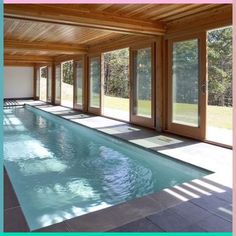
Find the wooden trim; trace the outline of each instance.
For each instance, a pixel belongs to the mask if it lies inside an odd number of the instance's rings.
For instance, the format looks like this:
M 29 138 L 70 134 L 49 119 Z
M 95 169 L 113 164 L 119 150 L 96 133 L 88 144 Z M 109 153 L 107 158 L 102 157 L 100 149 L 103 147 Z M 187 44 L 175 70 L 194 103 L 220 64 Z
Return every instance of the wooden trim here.
M 25 55 L 14 55 L 4 54 L 4 64 L 5 62 L 10 63 L 17 64 L 22 63 L 20 64 L 28 63 L 33 65 L 34 64 L 48 64 L 53 62 L 53 58 L 52 57 L 44 56 Z
M 155 109 L 156 105 L 156 98 L 155 100 L 156 88 L 155 86 L 156 82 L 156 65 L 155 61 L 156 55 L 155 43 L 150 44 L 148 43 L 143 43 L 130 48 L 130 120 L 132 123 L 144 126 L 151 128 L 154 128 L 155 126 L 156 113 Z M 135 58 L 134 57 L 134 53 L 135 53 L 140 49 L 144 49 L 146 48 L 151 48 L 151 57 L 152 71 L 151 100 L 151 117 L 145 117 L 134 113 L 134 109 L 135 105 L 134 103 L 135 97 L 135 83 L 136 85 L 135 77 L 134 72 L 135 74 L 134 62 Z
M 168 29 L 165 35 L 166 40 L 167 39 L 174 38 L 179 36 L 182 35 L 182 36 L 187 35 L 194 33 L 198 33 L 216 28 L 224 27 L 230 25 L 232 25 L 232 4 L 228 4 L 219 8 L 210 10 L 210 11 L 199 13 L 193 16 L 185 17 L 179 20 L 175 20 L 167 24 Z
M 156 41 L 157 37 L 137 36 L 133 36 L 127 35 L 129 36 L 124 36 L 118 39 L 114 40 L 105 41 L 102 43 L 91 46 L 88 50 L 88 54 L 91 55 L 95 54 L 108 52 L 117 50 L 123 48 L 135 47 L 136 46 L 140 44 L 145 44 L 152 43 Z
M 74 55 L 79 54 L 86 54 L 87 52 L 87 47 L 83 45 L 62 44 L 49 43 L 41 42 L 28 42 L 24 41 L 8 40 L 5 39 L 4 42 L 4 49 L 10 49 L 24 52 L 25 51 L 33 51 L 33 52 L 38 50 L 42 52 L 46 52 L 50 53 L 51 52 L 61 54 L 70 54 Z
M 57 4 L 58 5 L 48 4 L 4 4 L 4 17 L 16 18 L 21 19 L 35 20 L 43 22 L 66 24 L 67 25 L 74 25 L 86 27 L 90 27 L 99 29 L 108 30 L 114 32 L 127 33 L 143 35 L 161 35 L 165 33 L 166 29 L 164 23 L 156 21 L 155 22 L 149 21 L 138 20 L 126 17 L 117 16 L 111 13 L 100 13 L 89 11 L 82 11 L 77 9 L 73 9 L 63 8 L 63 5 Z
M 4 66 L 8 66 L 23 67 L 32 67 L 36 64 L 35 63 L 31 62 L 20 61 L 16 60 L 4 60 Z

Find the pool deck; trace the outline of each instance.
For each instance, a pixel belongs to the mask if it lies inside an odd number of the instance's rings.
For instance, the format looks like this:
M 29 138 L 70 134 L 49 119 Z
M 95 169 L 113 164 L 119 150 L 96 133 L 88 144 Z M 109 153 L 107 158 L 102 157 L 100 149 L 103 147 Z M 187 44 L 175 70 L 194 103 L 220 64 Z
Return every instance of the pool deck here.
M 18 101 L 22 104 L 28 104 L 42 110 L 104 133 L 121 139 L 150 150 L 158 152 L 188 163 L 215 172 L 212 174 L 208 175 L 201 179 L 196 179 L 190 182 L 181 184 L 144 197 L 123 203 L 81 216 L 70 219 L 65 219 L 65 221 L 37 230 L 37 232 L 85 232 L 91 231 L 102 232 L 106 231 L 121 232 L 161 232 L 165 231 L 170 232 L 228 232 L 232 231 L 232 150 L 170 134 L 162 133 L 127 123 L 103 117 L 81 113 L 62 106 L 54 106 L 38 101 L 24 100 L 26 101 Z M 7 174 L 4 169 L 4 232 L 25 231 L 30 231 L 22 211 Z

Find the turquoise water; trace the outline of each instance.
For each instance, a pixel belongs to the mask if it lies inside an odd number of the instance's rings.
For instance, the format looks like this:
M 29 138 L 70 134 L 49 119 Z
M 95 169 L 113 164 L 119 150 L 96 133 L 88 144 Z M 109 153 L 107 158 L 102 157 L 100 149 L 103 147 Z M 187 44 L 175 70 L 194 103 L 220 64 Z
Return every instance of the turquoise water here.
M 102 134 L 98 132 L 49 114 L 31 107 L 23 108 L 8 109 L 4 110 L 4 163 L 24 213 L 30 229 L 33 230 L 97 210 L 159 191 L 165 188 L 201 177 L 209 173 L 201 169 L 196 168 L 144 150 L 127 143 Z

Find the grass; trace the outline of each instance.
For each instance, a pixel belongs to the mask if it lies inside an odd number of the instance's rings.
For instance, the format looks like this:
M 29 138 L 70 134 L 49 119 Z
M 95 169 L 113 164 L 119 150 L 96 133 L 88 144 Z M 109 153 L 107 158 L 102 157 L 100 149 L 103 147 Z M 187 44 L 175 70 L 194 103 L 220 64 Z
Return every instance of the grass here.
M 210 126 L 219 128 L 232 129 L 232 107 L 211 106 L 207 106 L 207 126 Z M 174 120 L 179 121 L 183 123 L 193 124 L 197 124 L 198 115 L 197 106 L 198 105 L 193 104 L 189 104 L 177 103 L 174 107 L 175 117 L 174 115 Z M 105 107 L 122 111 L 129 111 L 129 99 L 121 98 L 116 97 L 104 96 L 104 105 Z M 149 115 L 150 107 L 150 101 L 146 101 L 144 100 L 139 103 L 140 107 L 139 112 L 140 114 Z
M 232 107 L 208 106 L 207 109 L 207 126 L 215 127 L 219 128 L 232 129 Z M 176 122 L 190 124 L 197 124 L 198 114 L 197 105 L 193 104 L 176 103 L 174 106 L 174 117 L 173 117 Z M 119 110 L 123 112 L 129 112 L 129 99 L 125 98 L 114 97 L 108 96 L 104 96 L 104 107 L 112 109 Z M 146 116 L 150 116 L 151 101 L 146 100 L 138 100 L 138 109 L 137 113 Z M 91 102 L 94 107 L 99 107 L 99 95 L 94 94 L 93 98 Z M 65 92 L 62 95 L 63 100 L 66 101 L 71 102 L 73 98 L 72 99 L 71 93 Z M 65 90 L 72 91 L 72 85 L 64 85 Z M 46 94 L 42 94 L 42 97 L 45 97 Z M 80 96 L 78 100 L 82 100 Z M 77 92 L 81 95 L 80 91 Z M 40 90 L 44 92 L 44 89 Z
M 125 112 L 129 112 L 129 99 L 125 98 L 114 97 L 108 96 L 104 96 L 104 107 L 119 110 Z M 147 100 L 139 100 L 138 104 L 138 108 L 137 112 L 138 114 L 150 117 L 151 106 L 151 102 Z

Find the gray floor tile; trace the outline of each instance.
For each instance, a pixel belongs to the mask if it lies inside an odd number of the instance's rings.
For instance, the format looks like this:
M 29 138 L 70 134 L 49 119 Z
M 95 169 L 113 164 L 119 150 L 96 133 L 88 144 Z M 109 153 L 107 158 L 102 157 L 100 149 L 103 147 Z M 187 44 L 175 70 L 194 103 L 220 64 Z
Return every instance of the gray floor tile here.
M 33 231 L 35 232 L 69 232 L 69 230 L 65 222 L 61 222 L 61 223 L 56 224 L 46 227 Z
M 197 225 L 189 225 L 191 226 L 187 226 L 187 227 L 182 229 L 182 232 L 206 232 L 206 230 Z
M 4 210 L 4 232 L 29 232 L 29 229 L 26 221 L 22 211 L 20 207 L 15 207 L 17 208 L 7 209 L 9 210 Z
M 180 232 L 185 228 L 191 225 L 191 223 L 189 222 L 184 218 L 179 215 L 174 211 L 170 209 L 168 209 L 164 211 L 157 214 L 152 215 L 147 217 L 150 221 L 162 229 L 168 232 Z
M 215 195 L 216 197 L 221 199 L 230 203 L 232 203 L 232 190 L 231 189 L 227 189 L 225 192 L 221 193 L 215 193 Z
M 144 218 L 145 219 L 143 219 L 136 221 L 130 223 L 112 230 L 109 231 L 111 232 L 162 232 L 164 231 L 152 223 L 148 220 Z
M 197 223 L 197 227 L 198 226 L 209 232 L 232 232 L 232 223 L 217 216 L 212 215 L 212 216 L 206 218 Z
M 19 203 L 15 193 L 12 187 L 12 185 L 9 178 L 7 174 L 5 174 L 4 177 L 4 209 L 8 209 L 19 206 Z
M 171 209 L 179 215 L 186 219 L 187 220 L 192 224 L 196 223 L 196 222 L 200 221 L 200 220 L 210 216 L 212 214 L 198 206 L 190 202 L 184 202 L 172 208 Z
M 223 200 L 218 198 L 213 195 L 209 195 L 211 196 L 205 196 L 203 197 L 190 200 L 190 202 L 191 202 L 211 212 L 228 220 L 232 221 L 232 213 L 231 204 L 226 201 Z
M 66 223 L 71 231 L 74 232 L 100 232 L 107 231 L 114 228 L 118 227 L 117 223 L 114 218 L 110 217 L 111 216 L 104 214 L 99 213 L 101 212 L 95 212 L 88 214 L 77 217 L 66 221 Z

